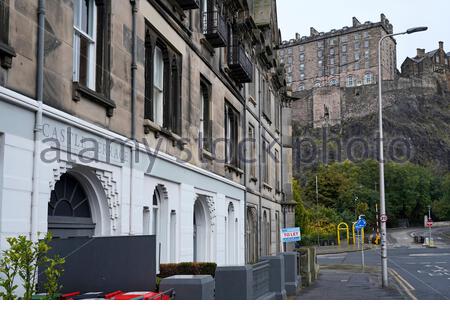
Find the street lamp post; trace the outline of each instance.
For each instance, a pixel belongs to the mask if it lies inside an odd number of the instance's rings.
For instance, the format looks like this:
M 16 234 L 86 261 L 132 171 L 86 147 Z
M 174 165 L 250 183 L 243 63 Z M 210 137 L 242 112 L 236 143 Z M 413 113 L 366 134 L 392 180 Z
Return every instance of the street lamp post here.
M 400 33 L 390 34 L 381 37 L 378 44 L 378 73 L 379 79 L 378 83 L 379 89 L 379 148 L 380 194 L 380 207 L 381 229 L 381 248 L 382 270 L 382 287 L 388 287 L 387 249 L 386 207 L 385 198 L 385 188 L 384 165 L 384 149 L 383 116 L 382 86 L 382 63 L 381 54 L 382 42 L 387 38 L 391 38 L 395 36 L 415 33 L 428 30 L 428 27 L 416 27 Z

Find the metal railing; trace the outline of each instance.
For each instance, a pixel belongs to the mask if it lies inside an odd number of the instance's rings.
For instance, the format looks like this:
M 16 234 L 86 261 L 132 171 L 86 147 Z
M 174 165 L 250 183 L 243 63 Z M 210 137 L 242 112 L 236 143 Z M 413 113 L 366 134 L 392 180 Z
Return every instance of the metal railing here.
M 226 46 L 228 35 L 228 30 L 226 22 L 224 16 L 220 14 L 217 10 L 212 11 L 204 12 L 202 16 L 202 30 L 203 34 L 213 46 L 217 47 L 222 46 Z
M 228 47 L 228 65 L 234 75 L 235 74 L 238 78 L 240 78 L 245 82 L 251 82 L 253 78 L 253 67 L 252 63 L 250 59 L 246 53 L 244 47 L 241 45 L 234 45 Z

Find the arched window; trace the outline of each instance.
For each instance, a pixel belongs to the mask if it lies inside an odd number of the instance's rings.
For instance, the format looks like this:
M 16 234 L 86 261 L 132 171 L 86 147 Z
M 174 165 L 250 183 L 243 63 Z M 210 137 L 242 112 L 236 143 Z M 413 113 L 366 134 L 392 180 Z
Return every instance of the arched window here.
M 373 74 L 370 72 L 369 72 L 365 74 L 364 79 L 364 83 L 365 85 L 369 85 L 373 83 Z
M 48 228 L 54 237 L 61 238 L 82 236 L 80 237 L 94 236 L 95 226 L 92 218 L 91 209 L 87 195 L 84 188 L 76 178 L 69 174 L 64 174 L 56 184 L 54 190 L 52 191 L 50 200 L 48 204 Z
M 237 227 L 238 219 L 236 218 L 234 205 L 230 201 L 228 208 L 228 214 L 226 220 L 225 220 L 227 224 L 226 229 L 226 237 L 227 259 L 227 264 L 229 265 L 238 264 L 238 229 Z
M 314 87 L 319 88 L 321 87 L 321 81 L 317 80 L 316 82 L 315 80 Z

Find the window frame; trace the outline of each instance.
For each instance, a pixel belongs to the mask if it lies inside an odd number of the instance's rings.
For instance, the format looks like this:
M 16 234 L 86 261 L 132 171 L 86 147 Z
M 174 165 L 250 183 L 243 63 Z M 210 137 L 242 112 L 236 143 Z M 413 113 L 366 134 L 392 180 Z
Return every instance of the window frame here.
M 9 23 L 10 7 L 9 0 L 0 0 L 0 64 L 4 69 L 8 69 L 12 67 L 12 58 L 16 56 L 15 50 L 11 47 L 9 41 L 10 41 L 9 37 L 10 29 Z
M 211 83 L 202 76 L 200 78 L 200 97 L 201 117 L 200 121 L 201 137 L 201 149 L 212 153 L 212 114 L 211 110 L 212 106 L 212 100 L 211 102 L 212 92 Z
M 225 100 L 225 140 L 226 144 L 225 153 L 226 164 L 238 168 L 240 167 L 239 154 L 239 127 L 240 115 L 236 108 L 232 104 Z
M 96 92 L 96 80 L 97 42 L 97 5 L 95 0 L 89 0 L 89 6 L 88 11 L 89 17 L 87 17 L 87 34 L 81 27 L 83 17 L 82 12 L 82 6 L 78 4 L 85 0 L 74 0 L 73 47 L 73 81 L 78 83 Z M 81 38 L 85 38 L 88 43 L 89 43 L 86 69 L 86 83 L 81 83 L 80 79 L 81 69 Z M 88 33 L 90 29 L 91 34 Z
M 256 168 L 257 161 L 256 148 L 256 135 L 255 126 L 249 122 L 248 127 L 248 137 L 250 145 L 250 149 L 249 147 L 250 153 L 250 169 L 249 174 L 250 172 L 250 178 L 251 178 L 255 179 L 257 175 Z
M 170 136 L 174 134 L 181 137 L 182 131 L 182 97 L 181 93 L 182 87 L 182 55 L 174 48 L 173 48 L 168 40 L 164 38 L 150 22 L 146 20 L 145 27 L 145 97 L 144 118 L 154 124 L 147 126 L 154 131 L 160 131 Z M 164 85 L 163 90 L 163 104 L 162 125 L 156 122 L 154 88 L 155 67 L 154 60 L 154 55 L 156 47 L 162 50 L 164 64 L 163 71 L 164 72 L 163 81 Z

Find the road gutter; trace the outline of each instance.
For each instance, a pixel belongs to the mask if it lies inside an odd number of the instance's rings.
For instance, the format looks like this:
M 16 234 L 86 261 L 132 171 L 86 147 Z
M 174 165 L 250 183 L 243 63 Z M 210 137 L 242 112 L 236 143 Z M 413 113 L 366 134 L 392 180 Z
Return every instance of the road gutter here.
M 411 292 L 416 290 L 415 289 L 415 288 L 398 273 L 398 272 L 391 268 L 389 268 L 389 273 L 408 297 L 412 300 L 418 300 L 418 298 Z

